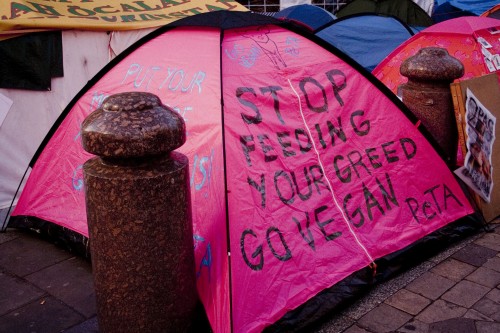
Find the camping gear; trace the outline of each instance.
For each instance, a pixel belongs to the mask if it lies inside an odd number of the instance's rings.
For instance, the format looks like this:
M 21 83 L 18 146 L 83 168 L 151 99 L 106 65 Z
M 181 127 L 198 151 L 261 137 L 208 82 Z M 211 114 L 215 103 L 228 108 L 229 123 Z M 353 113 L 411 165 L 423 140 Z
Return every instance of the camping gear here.
M 353 0 L 339 10 L 336 14 L 337 18 L 341 18 L 350 15 L 364 13 L 372 13 L 388 15 L 397 17 L 403 22 L 413 27 L 426 27 L 430 26 L 434 23 L 431 18 L 421 7 L 411 0 Z
M 80 128 L 82 120 L 109 95 L 129 91 L 154 92 L 162 101 L 184 117 L 188 140 L 178 151 L 189 157 L 197 288 L 214 332 L 259 332 L 265 329 L 278 331 L 290 327 L 298 330 L 338 303 L 339 294 L 331 294 L 330 302 L 313 303 L 316 297 L 327 297 L 329 291 L 341 286 L 343 296 L 353 293 L 343 282 L 353 278 L 360 287 L 357 272 L 372 281 L 386 272 L 384 256 L 393 256 L 434 232 L 473 213 L 467 198 L 451 172 L 434 148 L 434 141 L 406 107 L 377 80 L 344 54 L 305 31 L 273 18 L 252 13 L 219 11 L 180 20 L 156 30 L 122 53 L 94 77 L 65 109 L 31 162 L 32 170 L 13 214 L 27 224 L 31 215 L 88 236 L 81 171 L 83 162 L 90 157 L 80 146 Z
M 281 10 L 274 15 L 275 18 L 287 20 L 300 24 L 312 31 L 315 31 L 320 28 L 332 22 L 336 19 L 335 15 L 318 6 L 309 4 L 301 4 L 297 5 L 291 6 Z
M 104 100 L 102 106 L 90 114 L 82 123 L 82 145 L 85 150 L 97 156 L 85 162 L 83 166 L 86 208 L 91 242 L 92 268 L 96 293 L 97 311 L 100 332 L 190 332 L 195 321 L 195 309 L 198 301 L 194 271 L 193 239 L 189 190 L 188 160 L 185 155 L 173 151 L 185 142 L 185 125 L 181 116 L 171 109 L 164 106 L 156 95 L 139 92 L 127 92 L 110 96 Z
M 373 14 L 357 14 L 355 15 L 346 16 L 336 20 L 331 24 L 316 31 L 315 34 L 322 39 L 341 50 L 352 58 L 370 72 L 389 54 L 398 46 L 415 34 L 410 27 L 395 17 Z
M 395 49 L 371 72 L 396 94 L 399 86 L 407 81 L 405 77 L 400 74 L 400 68 L 403 61 L 418 52 L 422 47 L 438 47 L 446 49 L 450 55 L 458 59 L 464 66 L 464 74 L 459 80 L 463 80 L 483 75 L 500 69 L 500 43 L 497 32 L 500 28 L 500 21 L 487 17 L 468 16 L 453 19 L 438 23 L 421 31 Z

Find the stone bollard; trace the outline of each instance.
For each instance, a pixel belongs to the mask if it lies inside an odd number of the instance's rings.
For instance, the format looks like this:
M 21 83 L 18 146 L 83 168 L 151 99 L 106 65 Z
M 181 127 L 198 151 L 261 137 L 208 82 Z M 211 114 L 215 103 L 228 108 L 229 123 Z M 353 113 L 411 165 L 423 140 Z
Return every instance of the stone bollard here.
M 455 167 L 458 142 L 457 124 L 455 119 L 450 85 L 454 80 L 464 75 L 464 65 L 457 59 L 449 55 L 446 49 L 434 47 L 427 47 L 420 50 L 413 56 L 405 60 L 400 67 L 400 73 L 408 78 L 408 82 L 399 87 L 403 103 L 419 118 L 442 150 L 446 163 L 451 167 Z
M 92 264 L 96 295 L 99 332 L 134 333 L 187 332 L 191 329 L 198 299 L 195 274 L 193 238 L 187 156 L 172 151 L 180 146 L 186 141 L 184 120 L 177 114 L 163 105 L 158 97 L 150 93 L 130 92 L 110 96 L 103 101 L 102 107 L 90 114 L 82 123 L 82 141 L 85 150 L 98 156 L 87 161 L 83 167 Z

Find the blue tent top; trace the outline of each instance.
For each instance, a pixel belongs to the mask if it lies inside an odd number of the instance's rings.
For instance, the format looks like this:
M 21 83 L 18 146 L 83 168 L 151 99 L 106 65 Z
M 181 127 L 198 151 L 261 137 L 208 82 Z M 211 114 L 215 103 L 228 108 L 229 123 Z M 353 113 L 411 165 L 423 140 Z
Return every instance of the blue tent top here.
M 385 16 L 373 14 L 358 14 L 344 17 L 335 21 L 330 25 L 320 30 L 315 33 L 318 37 L 341 50 L 370 72 L 388 55 L 399 45 L 411 37 L 414 33 L 410 27 L 397 18 L 392 16 Z
M 458 8 L 459 10 L 466 11 L 472 13 L 477 16 L 481 15 L 484 12 L 488 10 L 496 5 L 500 3 L 500 0 L 436 0 L 438 6 L 448 2 L 452 6 Z
M 337 17 L 333 14 L 320 7 L 314 5 L 308 4 L 301 4 L 288 7 L 278 12 L 274 16 L 275 18 L 282 19 L 298 23 L 308 28 L 309 30 L 314 31 L 334 21 Z
M 464 10 L 454 6 L 449 2 L 445 2 L 435 7 L 434 11 L 431 17 L 435 23 L 439 23 L 451 19 L 464 16 L 479 16 L 468 10 Z

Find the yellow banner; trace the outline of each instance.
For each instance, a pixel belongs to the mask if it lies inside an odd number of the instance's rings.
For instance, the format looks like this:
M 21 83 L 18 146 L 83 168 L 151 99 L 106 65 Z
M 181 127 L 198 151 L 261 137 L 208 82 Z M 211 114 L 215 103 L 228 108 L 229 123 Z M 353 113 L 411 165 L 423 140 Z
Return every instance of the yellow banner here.
M 115 30 L 129 30 L 162 26 L 184 17 L 220 10 L 243 11 L 248 11 L 247 8 L 233 0 L 147 0 L 143 1 L 127 0 L 24 0 L 18 1 L 0 0 L 0 35 L 15 34 L 35 30 L 60 29 L 102 30 L 106 31 Z

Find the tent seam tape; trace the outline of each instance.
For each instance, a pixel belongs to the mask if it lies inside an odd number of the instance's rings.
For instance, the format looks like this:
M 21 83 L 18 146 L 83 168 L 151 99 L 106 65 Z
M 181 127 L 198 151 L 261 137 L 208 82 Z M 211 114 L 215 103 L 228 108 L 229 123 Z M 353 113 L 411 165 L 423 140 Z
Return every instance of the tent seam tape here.
M 327 183 L 330 190 L 333 201 L 337 208 L 340 212 L 344 221 L 347 225 L 350 232 L 354 238 L 357 243 L 365 253 L 372 263 L 374 260 L 368 251 L 358 238 L 354 232 L 351 226 L 339 204 L 334 194 L 333 188 L 328 177 L 325 177 Z M 286 78 L 292 90 L 297 97 L 299 101 L 299 111 L 306 129 L 307 129 L 309 137 L 312 138 L 312 134 L 306 121 L 305 117 L 303 113 L 301 101 L 299 95 L 294 88 L 290 80 L 291 79 Z M 322 172 L 326 175 L 326 172 L 321 159 L 314 140 L 311 140 L 313 148 L 316 154 Z

